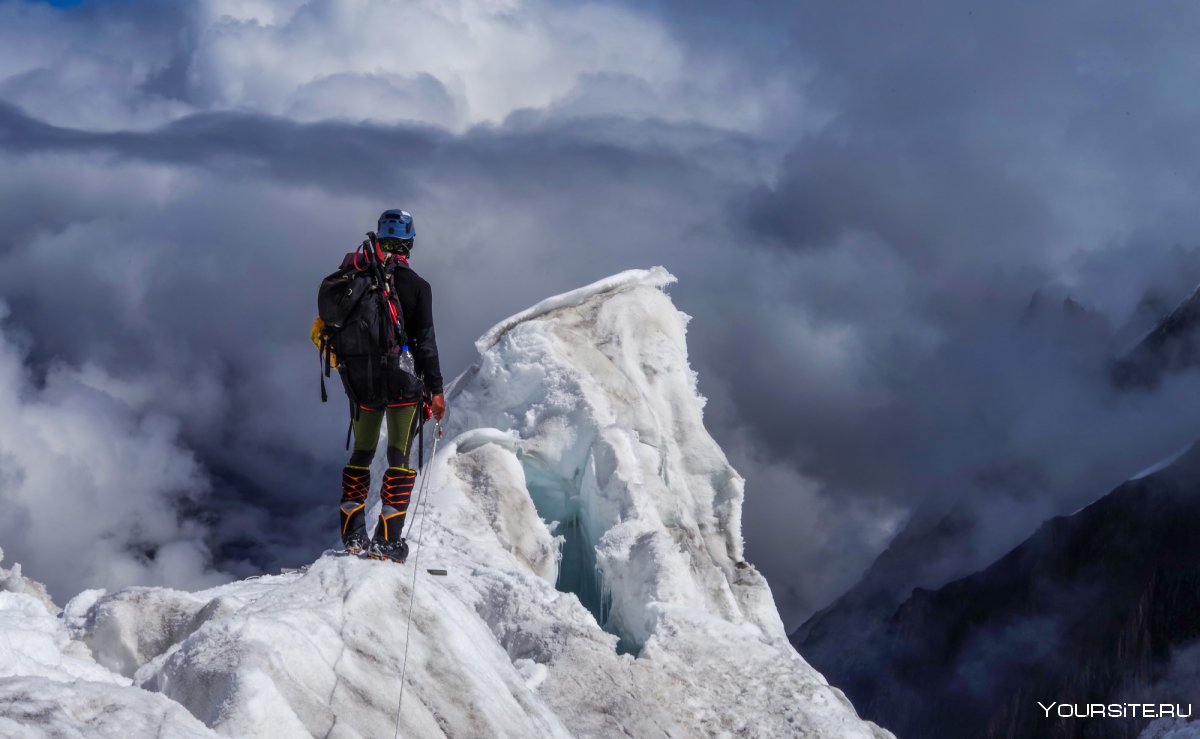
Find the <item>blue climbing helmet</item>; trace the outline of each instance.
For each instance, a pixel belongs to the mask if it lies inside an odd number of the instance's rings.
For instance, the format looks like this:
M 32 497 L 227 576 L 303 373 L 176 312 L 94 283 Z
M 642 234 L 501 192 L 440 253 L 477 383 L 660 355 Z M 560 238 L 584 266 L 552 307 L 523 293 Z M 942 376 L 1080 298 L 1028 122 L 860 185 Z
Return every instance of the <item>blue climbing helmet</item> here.
M 406 253 L 412 249 L 415 238 L 415 228 L 412 216 L 406 211 L 398 209 L 388 209 L 379 217 L 376 235 L 382 248 L 386 251 L 399 251 Z

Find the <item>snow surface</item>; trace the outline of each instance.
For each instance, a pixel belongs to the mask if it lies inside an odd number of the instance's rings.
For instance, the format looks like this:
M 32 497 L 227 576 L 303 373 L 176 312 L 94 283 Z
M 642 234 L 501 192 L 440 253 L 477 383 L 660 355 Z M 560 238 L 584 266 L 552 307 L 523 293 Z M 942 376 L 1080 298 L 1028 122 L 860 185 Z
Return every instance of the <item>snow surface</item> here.
M 395 732 L 405 638 L 411 630 L 400 731 L 410 737 L 723 736 L 891 737 L 890 733 L 858 718 L 852 706 L 790 647 L 765 579 L 742 557 L 741 512 L 744 484 L 706 430 L 685 343 L 686 320 L 661 289 L 675 279 L 660 268 L 630 271 L 549 300 L 492 328 L 478 343 L 481 359 L 451 385 L 445 440 L 421 476 L 428 495 L 408 535 L 421 540 L 404 566 L 326 554 L 303 572 L 254 578 L 192 593 L 148 586 L 79 594 L 57 618 L 46 594 L 15 570 L 1 578 L 0 649 L 0 734 L 107 736 L 105 726 L 124 726 L 122 736 L 383 737 Z M 445 578 L 427 574 L 432 567 L 448 569 Z
M 1126 480 L 1130 482 L 1143 479 L 1158 473 L 1170 467 L 1191 450 L 1194 444 L 1188 444 L 1188 445 L 1135 474 Z M 1072 511 L 1068 515 L 1073 516 L 1079 513 L 1105 497 L 1103 495 L 1095 500 Z
M 1183 448 L 1141 471 L 1129 478 L 1130 481 L 1135 481 L 1148 477 L 1169 467 L 1189 452 L 1192 448 L 1194 444 L 1189 444 Z
M 218 736 L 176 703 L 163 696 L 134 686 L 132 681 L 96 663 L 84 642 L 73 640 L 43 586 L 22 576 L 19 564 L 8 570 L 0 567 L 0 736 L 13 739 L 39 737 L 128 739 L 132 737 L 157 736 L 197 738 Z

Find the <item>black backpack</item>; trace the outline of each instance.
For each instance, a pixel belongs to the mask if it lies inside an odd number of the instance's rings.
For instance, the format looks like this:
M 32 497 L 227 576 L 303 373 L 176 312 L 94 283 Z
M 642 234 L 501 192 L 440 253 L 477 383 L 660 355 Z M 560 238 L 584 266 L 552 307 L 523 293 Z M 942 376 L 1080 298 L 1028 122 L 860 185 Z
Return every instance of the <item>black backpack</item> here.
M 421 398 L 423 389 L 420 379 L 416 376 L 403 328 L 403 311 L 395 297 L 386 295 L 377 282 L 379 277 L 386 281 L 390 290 L 391 274 L 382 270 L 374 271 L 361 262 L 361 252 L 347 258 L 340 269 L 322 280 L 318 292 L 318 314 L 325 324 L 323 344 L 321 348 L 323 370 L 322 383 L 322 400 L 328 399 L 323 380 L 330 372 L 329 351 L 337 357 L 339 374 L 355 414 L 360 406 L 377 407 Z M 404 264 L 394 263 L 392 269 L 405 268 Z M 394 308 L 396 319 L 394 326 L 390 313 Z

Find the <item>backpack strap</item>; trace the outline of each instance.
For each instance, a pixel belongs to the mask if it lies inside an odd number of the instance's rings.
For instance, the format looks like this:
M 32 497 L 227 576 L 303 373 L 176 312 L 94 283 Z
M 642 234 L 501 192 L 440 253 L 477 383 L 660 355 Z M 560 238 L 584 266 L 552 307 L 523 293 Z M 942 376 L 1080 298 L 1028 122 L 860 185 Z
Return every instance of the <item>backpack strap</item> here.
M 320 355 L 322 367 L 320 383 L 321 393 L 321 399 L 323 403 L 328 401 L 328 395 L 325 382 L 325 378 L 329 377 L 331 368 L 330 355 L 330 348 L 327 340 L 322 338 L 320 350 Z

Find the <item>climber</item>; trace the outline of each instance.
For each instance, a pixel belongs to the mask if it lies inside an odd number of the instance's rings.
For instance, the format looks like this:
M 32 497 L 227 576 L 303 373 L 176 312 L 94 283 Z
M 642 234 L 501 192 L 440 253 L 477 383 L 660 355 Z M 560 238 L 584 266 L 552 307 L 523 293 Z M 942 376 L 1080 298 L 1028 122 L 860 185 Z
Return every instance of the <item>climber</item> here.
M 354 442 L 352 455 L 342 471 L 342 490 L 339 508 L 341 537 L 345 551 L 404 563 L 409 551 L 402 532 L 417 473 L 408 461 L 414 436 L 429 414 L 440 423 L 446 412 L 441 372 L 433 322 L 431 286 L 409 266 L 416 235 L 411 214 L 394 208 L 380 215 L 377 231 L 356 251 L 346 255 L 339 270 L 324 280 L 318 297 L 319 316 L 312 326 L 312 340 L 322 352 L 326 376 L 330 367 L 337 369 L 350 402 Z M 373 539 L 368 539 L 365 513 L 371 475 L 370 468 L 385 418 L 387 425 L 387 466 L 380 488 L 382 506 Z

